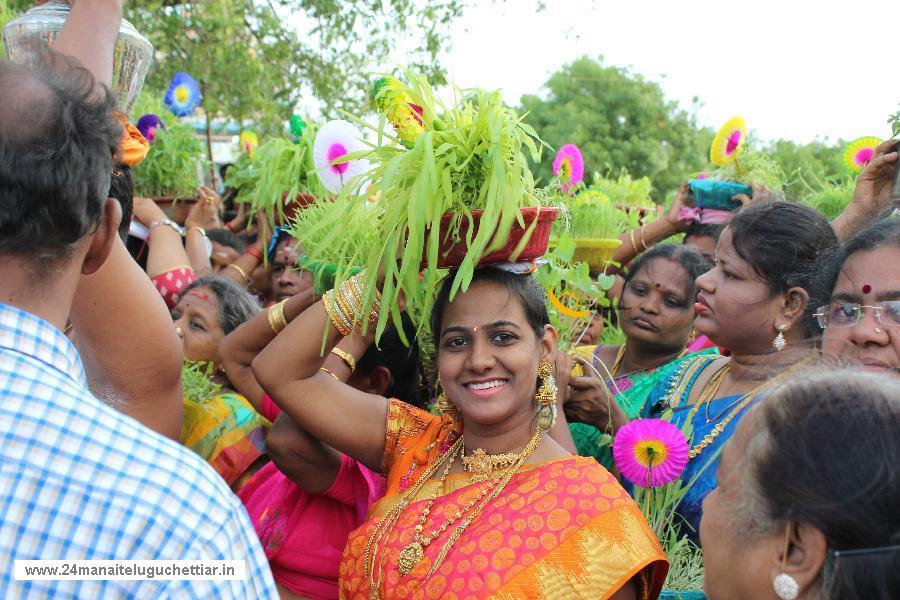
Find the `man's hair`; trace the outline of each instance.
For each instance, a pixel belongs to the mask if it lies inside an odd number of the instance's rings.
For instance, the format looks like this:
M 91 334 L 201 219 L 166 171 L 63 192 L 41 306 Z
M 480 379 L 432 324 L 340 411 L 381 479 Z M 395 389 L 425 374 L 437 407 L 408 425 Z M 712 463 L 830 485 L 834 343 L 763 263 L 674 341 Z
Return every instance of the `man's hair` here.
M 69 257 L 80 240 L 97 227 L 101 220 L 114 166 L 114 159 L 122 134 L 122 128 L 113 118 L 115 98 L 108 88 L 96 84 L 90 72 L 74 59 L 50 50 L 33 48 L 28 64 L 19 65 L 0 59 L 0 255 L 17 256 L 46 267 Z

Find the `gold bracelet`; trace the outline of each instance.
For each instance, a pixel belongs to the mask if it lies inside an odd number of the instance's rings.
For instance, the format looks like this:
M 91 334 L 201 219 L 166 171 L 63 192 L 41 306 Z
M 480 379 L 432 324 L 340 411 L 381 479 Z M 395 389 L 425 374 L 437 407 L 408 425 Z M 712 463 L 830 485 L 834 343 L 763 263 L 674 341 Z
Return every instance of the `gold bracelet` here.
M 201 234 L 200 235 L 204 237 L 208 237 L 205 229 L 199 226 L 194 225 L 188 227 L 188 231 L 196 231 Z
M 634 237 L 634 230 L 630 230 L 630 240 L 633 251 L 636 256 L 640 253 L 637 248 Z
M 352 333 L 352 329 L 344 323 L 343 324 L 337 313 L 337 311 L 334 300 L 334 294 L 333 290 L 328 290 L 322 298 L 322 303 L 332 324 L 341 335 L 345 337 Z
M 369 325 L 374 327 L 378 322 L 381 308 L 380 304 L 381 300 L 381 294 L 376 290 L 376 298 L 370 309 L 369 320 L 370 320 Z M 364 305 L 362 298 L 363 292 L 362 283 L 362 274 L 360 273 L 349 280 L 352 284 L 352 289 L 354 290 L 360 306 Z M 362 319 L 360 319 L 360 333 L 362 328 Z
M 318 370 L 329 375 L 335 379 L 339 381 L 341 381 L 341 379 L 335 373 L 324 367 L 322 367 Z
M 645 226 L 641 225 L 643 226 L 640 226 L 639 230 L 641 234 L 641 242 L 643 249 L 642 251 L 647 251 L 648 247 L 645 240 L 645 232 L 643 228 Z
M 351 373 L 355 373 L 357 366 L 356 359 L 352 355 L 345 351 L 336 347 L 331 350 L 331 354 L 334 354 L 343 360 L 350 369 Z
M 351 329 L 358 330 L 362 320 L 358 316 L 359 308 L 353 300 L 351 295 L 342 287 L 335 292 L 335 297 L 346 322 L 350 324 Z
M 273 332 L 277 334 L 284 330 L 288 324 L 284 312 L 284 308 L 287 298 L 269 307 L 267 311 L 267 316 L 269 325 Z
M 246 283 L 249 281 L 249 277 L 243 269 L 237 265 L 232 263 L 228 265 L 227 264 L 227 268 L 231 268 L 238 272 L 241 276 L 243 278 L 243 282 Z

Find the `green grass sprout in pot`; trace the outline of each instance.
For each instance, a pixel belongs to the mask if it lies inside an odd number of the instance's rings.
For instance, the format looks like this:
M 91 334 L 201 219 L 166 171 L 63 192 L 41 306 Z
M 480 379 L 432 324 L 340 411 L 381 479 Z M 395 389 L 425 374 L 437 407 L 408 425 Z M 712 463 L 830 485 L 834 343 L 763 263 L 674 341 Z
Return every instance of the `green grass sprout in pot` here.
M 312 146 L 315 135 L 313 126 L 308 126 L 302 136 L 295 142 L 282 138 L 272 138 L 256 149 L 253 160 L 259 165 L 260 172 L 258 182 L 250 203 L 253 211 L 263 210 L 272 224 L 276 221 L 284 222 L 286 213 L 285 208 L 291 204 L 299 194 L 308 195 L 320 198 L 327 194 L 318 176 L 313 160 Z
M 574 350 L 577 341 L 592 319 L 594 307 L 608 307 L 610 303 L 605 294 L 611 287 L 615 278 L 602 276 L 593 279 L 588 264 L 574 260 L 575 243 L 567 234 L 563 234 L 550 252 L 543 257 L 541 265 L 535 273 L 535 277 L 541 284 L 548 298 L 548 312 L 552 323 L 558 332 L 558 348 L 565 353 Z
M 610 172 L 604 178 L 596 171 L 593 175 L 593 181 L 587 191 L 599 192 L 604 195 L 614 204 L 632 206 L 651 209 L 655 209 L 656 205 L 652 199 L 652 182 L 647 176 L 636 179 L 631 176 L 627 170 L 623 167 L 615 178 Z
M 442 241 L 463 241 L 466 251 L 453 282 L 451 296 L 468 287 L 479 261 L 491 252 L 504 247 L 514 226 L 526 226 L 520 209 L 540 206 L 525 152 L 538 162 L 542 143 L 535 132 L 513 110 L 504 105 L 500 93 L 476 89 L 455 91 L 462 99 L 449 107 L 437 99 L 426 77 L 407 70 L 405 82 L 391 78 L 380 78 L 376 98 L 381 116 L 374 147 L 346 158 L 367 158 L 374 167 L 363 176 L 380 193 L 383 206 L 377 217 L 378 243 L 365 264 L 368 287 L 366 312 L 375 298 L 377 273 L 383 268 L 384 277 L 382 308 L 375 335 L 380 336 L 390 318 L 399 325 L 398 296 L 403 293 L 414 312 L 421 299 L 420 286 L 432 295 L 439 286 L 443 272 L 438 266 Z M 534 219 L 520 244 L 509 258 L 515 261 L 538 222 Z M 349 255 L 339 266 L 339 280 L 349 272 Z M 477 233 L 472 228 L 474 210 L 483 210 Z M 469 226 L 465 236 L 459 233 L 462 224 Z M 442 228 L 441 220 L 447 214 L 449 222 Z M 357 201 L 354 210 L 364 210 Z M 356 193 L 345 189 L 341 195 Z M 372 128 L 357 118 L 359 124 Z
M 356 272 L 366 263 L 369 253 L 377 244 L 377 215 L 380 208 L 377 202 L 369 198 L 339 196 L 334 199 L 323 198 L 297 212 L 290 222 L 288 233 L 303 246 L 305 252 L 299 264 L 313 273 L 317 290 L 324 291 L 333 287 L 338 264 L 344 262 L 351 265 Z M 366 209 L 354 212 L 352 208 L 355 202 L 363 202 Z
M 241 152 L 235 162 L 228 169 L 224 183 L 225 187 L 235 189 L 237 193 L 234 199 L 235 203 L 245 203 L 252 202 L 260 176 L 260 172 L 259 163 L 251 157 L 248 152 Z
M 202 403 L 207 401 L 220 394 L 223 387 L 212 380 L 214 373 L 214 365 L 210 362 L 205 362 L 201 361 L 195 362 L 184 359 L 182 367 L 182 377 L 183 395 L 186 400 Z
M 837 218 L 849 204 L 855 191 L 856 181 L 848 175 L 837 181 L 828 181 L 815 188 L 806 185 L 810 192 L 801 198 L 801 202 L 817 210 L 830 220 Z
M 176 118 L 161 117 L 165 127 L 157 130 L 146 159 L 133 169 L 136 196 L 155 198 L 193 198 L 196 189 L 200 182 L 198 169 L 202 169 L 207 163 L 203 149 L 203 143 L 190 126 Z
M 785 174 L 779 165 L 764 152 L 752 149 L 748 143 L 743 149 L 739 157 L 731 162 L 712 171 L 707 178 L 711 179 L 747 185 L 756 184 L 769 188 L 772 192 L 781 193 L 783 189 Z

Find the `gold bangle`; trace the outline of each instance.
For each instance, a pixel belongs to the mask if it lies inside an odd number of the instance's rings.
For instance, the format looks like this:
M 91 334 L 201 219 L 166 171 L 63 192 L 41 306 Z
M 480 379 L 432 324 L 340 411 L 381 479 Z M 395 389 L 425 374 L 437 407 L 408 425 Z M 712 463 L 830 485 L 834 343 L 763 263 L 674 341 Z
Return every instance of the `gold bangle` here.
M 273 332 L 277 334 L 284 330 L 288 324 L 284 312 L 284 306 L 288 299 L 285 299 L 269 307 L 267 311 L 267 316 L 269 325 Z
M 630 240 L 633 251 L 635 255 L 639 254 L 640 253 L 638 249 L 637 248 L 634 237 L 634 230 L 629 231 L 630 236 Z
M 343 360 L 350 369 L 351 373 L 355 373 L 357 366 L 356 359 L 352 355 L 345 351 L 336 347 L 331 350 L 331 354 L 334 354 Z
M 333 290 L 329 290 L 322 298 L 322 302 L 331 323 L 340 334 L 345 337 L 351 334 L 352 330 L 343 323 L 336 313 L 336 309 L 334 301 L 334 294 Z
M 227 268 L 231 268 L 238 272 L 241 276 L 243 278 L 243 282 L 246 283 L 249 281 L 249 277 L 247 273 L 243 269 L 237 265 L 232 263 L 228 265 L 227 264 Z
M 342 287 L 342 288 L 335 291 L 335 299 L 346 324 L 353 330 L 357 328 L 357 307 L 348 298 Z
M 370 308 L 369 319 L 369 326 L 375 326 L 378 322 L 381 308 L 380 304 L 381 300 L 381 294 L 376 290 L 376 299 Z M 364 302 L 362 299 L 363 292 L 362 285 L 362 275 L 361 273 L 348 280 L 352 284 L 351 289 L 354 291 L 360 307 L 364 306 Z M 363 319 L 361 316 L 359 322 L 360 334 L 362 331 Z
M 648 247 L 645 240 L 645 232 L 643 228 L 645 226 L 641 225 L 643 226 L 640 226 L 639 230 L 641 234 L 641 242 L 643 249 L 642 251 L 647 251 Z
M 318 370 L 329 375 L 335 379 L 339 381 L 341 381 L 341 379 L 335 373 L 324 367 L 322 367 Z
M 190 226 L 188 227 L 188 231 L 196 231 L 201 234 L 200 235 L 204 237 L 208 237 L 206 232 L 204 228 L 194 225 L 196 226 Z

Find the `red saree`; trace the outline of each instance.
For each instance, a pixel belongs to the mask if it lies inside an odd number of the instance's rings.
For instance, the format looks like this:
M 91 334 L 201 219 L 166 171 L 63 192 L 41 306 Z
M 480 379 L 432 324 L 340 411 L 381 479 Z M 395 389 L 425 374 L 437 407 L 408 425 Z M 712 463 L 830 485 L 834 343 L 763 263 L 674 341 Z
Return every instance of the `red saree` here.
M 425 549 L 425 557 L 406 577 L 401 577 L 397 565 L 400 551 L 411 542 L 426 500 L 440 482 L 428 482 L 401 515 L 392 531 L 377 550 L 374 572 L 380 598 L 609 598 L 633 577 L 638 586 L 638 598 L 656 598 L 668 569 L 665 556 L 634 502 L 609 473 L 592 459 L 571 457 L 523 467 L 510 481 L 501 494 L 481 511 L 452 547 L 438 570 L 426 580 L 430 566 L 450 533 L 446 532 Z M 341 564 L 339 588 L 342 598 L 370 598 L 370 578 L 365 575 L 369 541 L 380 517 L 394 507 L 409 484 L 459 435 L 457 425 L 393 401 L 389 410 L 385 464 L 389 476 L 387 496 L 373 506 L 366 523 L 350 535 Z M 468 473 L 447 477 L 445 493 L 434 502 L 426 532 L 456 514 L 459 508 L 478 494 L 479 486 L 470 484 Z M 424 449 L 433 446 L 426 456 Z

